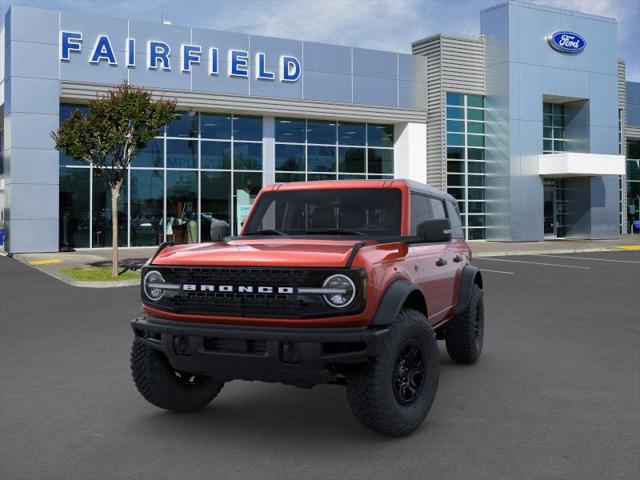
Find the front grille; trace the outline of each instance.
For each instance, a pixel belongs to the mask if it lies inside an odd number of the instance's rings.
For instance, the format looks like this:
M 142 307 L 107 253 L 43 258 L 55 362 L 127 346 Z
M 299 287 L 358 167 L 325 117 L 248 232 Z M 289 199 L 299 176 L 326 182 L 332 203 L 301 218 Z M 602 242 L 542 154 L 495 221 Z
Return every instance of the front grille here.
M 180 289 L 177 293 L 165 296 L 158 302 L 150 305 L 180 313 L 231 316 L 302 318 L 317 316 L 353 313 L 361 308 L 361 294 L 362 274 L 360 270 L 352 269 L 339 271 L 350 276 L 359 290 L 352 306 L 340 311 L 335 310 L 325 304 L 321 295 L 311 294 L 257 293 L 257 287 L 272 287 L 277 292 L 278 287 L 292 287 L 295 293 L 300 287 L 320 287 L 328 276 L 338 272 L 335 270 L 304 268 L 179 267 L 154 267 L 149 268 L 159 270 L 167 283 L 183 285 L 246 286 L 254 286 L 254 293 L 240 292 L 201 291 L 199 288 L 195 291 Z
M 274 286 L 308 286 L 316 276 L 318 272 L 310 269 L 265 269 L 243 268 L 187 268 L 169 267 L 161 270 L 164 277 L 165 271 L 170 280 L 165 277 L 167 282 L 236 285 L 249 282 L 253 285 Z
M 268 315 L 280 312 L 290 315 L 300 315 L 309 304 L 300 299 L 295 295 L 280 295 L 224 293 L 202 292 L 187 292 L 170 299 L 170 304 L 178 310 L 191 312 L 236 314 L 248 312 L 260 312 Z

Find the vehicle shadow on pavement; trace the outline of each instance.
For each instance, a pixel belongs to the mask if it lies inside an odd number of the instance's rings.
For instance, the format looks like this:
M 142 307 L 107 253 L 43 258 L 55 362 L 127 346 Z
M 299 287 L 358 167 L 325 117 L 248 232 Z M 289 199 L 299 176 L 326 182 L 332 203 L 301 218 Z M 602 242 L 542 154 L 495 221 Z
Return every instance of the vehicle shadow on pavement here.
M 310 390 L 302 390 L 291 386 L 263 384 L 255 382 L 235 381 L 226 385 L 218 397 L 208 407 L 194 414 L 182 415 L 156 410 L 148 415 L 137 416 L 138 427 L 150 434 L 168 431 L 178 438 L 193 439 L 194 434 L 203 439 L 246 442 L 248 433 L 253 438 L 267 438 L 291 441 L 324 441 L 335 438 L 365 439 L 369 441 L 377 439 L 384 441 L 385 437 L 370 432 L 359 426 L 349 410 L 344 387 L 330 385 L 317 386 Z
M 248 436 L 254 439 L 270 439 L 295 448 L 298 442 L 314 442 L 326 446 L 328 441 L 337 441 L 342 444 L 379 442 L 383 443 L 398 440 L 368 430 L 358 424 L 350 411 L 344 386 L 320 385 L 310 389 L 301 389 L 290 386 L 257 382 L 234 381 L 225 385 L 221 393 L 208 407 L 197 413 L 180 415 L 153 408 L 146 414 L 132 416 L 137 428 L 149 436 L 162 435 L 168 432 L 178 441 L 192 442 L 195 437 L 202 441 L 233 443 L 237 441 L 240 446 L 248 441 Z M 446 387 L 449 378 L 454 379 L 456 374 L 453 370 L 470 368 L 456 364 L 447 357 L 446 350 L 441 348 L 441 387 Z M 439 403 L 446 408 L 446 400 L 436 398 L 434 406 L 424 425 L 417 430 L 414 435 L 429 435 L 430 424 L 438 421 L 435 411 Z

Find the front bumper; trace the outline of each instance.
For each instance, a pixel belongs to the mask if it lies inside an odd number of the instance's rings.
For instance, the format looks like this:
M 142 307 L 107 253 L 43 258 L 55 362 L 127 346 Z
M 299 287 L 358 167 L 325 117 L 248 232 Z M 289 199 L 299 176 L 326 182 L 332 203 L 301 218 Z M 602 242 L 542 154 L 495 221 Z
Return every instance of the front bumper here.
M 388 329 L 354 328 L 283 328 L 191 323 L 170 321 L 143 315 L 131 321 L 136 340 L 164 353 L 173 368 L 191 373 L 223 378 L 227 380 L 237 379 L 266 381 L 306 386 L 334 381 L 340 376 L 341 366 L 363 363 L 379 353 L 381 339 L 388 334 Z

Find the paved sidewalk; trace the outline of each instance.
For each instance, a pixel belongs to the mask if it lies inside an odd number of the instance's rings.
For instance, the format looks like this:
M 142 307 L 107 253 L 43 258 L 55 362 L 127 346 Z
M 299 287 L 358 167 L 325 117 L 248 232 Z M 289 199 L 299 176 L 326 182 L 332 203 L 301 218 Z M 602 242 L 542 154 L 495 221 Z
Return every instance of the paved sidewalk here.
M 588 240 L 566 239 L 548 240 L 541 242 L 510 242 L 468 241 L 469 244 L 475 257 L 521 255 L 558 254 L 593 252 L 613 250 L 640 250 L 640 235 L 623 235 L 620 239 L 604 240 Z
M 525 242 L 511 243 L 503 242 L 469 241 L 474 257 L 579 253 L 625 249 L 640 250 L 640 235 L 626 235 L 619 239 L 609 240 L 550 240 L 542 242 Z M 132 280 L 109 282 L 96 282 L 76 281 L 63 274 L 61 270 L 72 267 L 111 266 L 111 249 L 97 249 L 71 252 L 16 254 L 14 258 L 43 272 L 69 284 L 79 287 L 101 288 L 129 286 L 138 284 L 140 280 Z M 120 266 L 127 269 L 136 270 L 156 251 L 155 247 L 146 248 L 120 248 Z

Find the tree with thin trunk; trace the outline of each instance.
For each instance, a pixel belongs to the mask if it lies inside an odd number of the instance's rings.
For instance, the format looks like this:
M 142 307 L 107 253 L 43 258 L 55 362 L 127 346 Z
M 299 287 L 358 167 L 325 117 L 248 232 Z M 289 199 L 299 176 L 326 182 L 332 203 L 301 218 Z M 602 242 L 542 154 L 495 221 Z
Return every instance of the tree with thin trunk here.
M 55 148 L 75 159 L 87 162 L 94 167 L 95 171 L 109 185 L 111 192 L 112 240 L 112 278 L 118 277 L 118 200 L 128 169 L 138 152 L 157 135 L 159 130 L 172 120 L 176 106 L 176 100 L 154 99 L 149 91 L 124 83 L 112 89 L 107 94 L 89 102 L 89 110 L 86 115 L 77 110 L 51 135 L 55 142 Z

